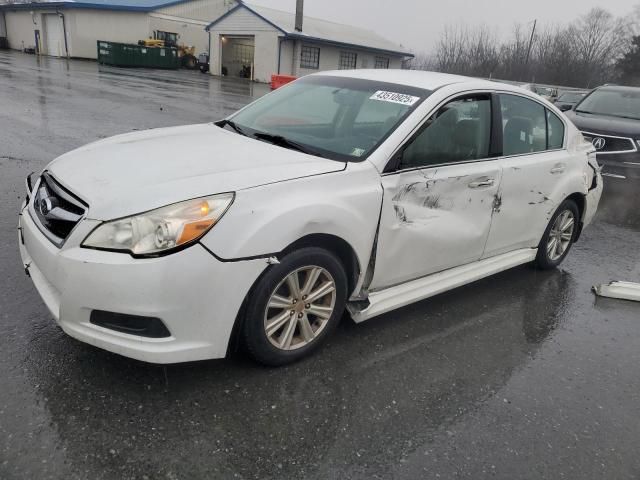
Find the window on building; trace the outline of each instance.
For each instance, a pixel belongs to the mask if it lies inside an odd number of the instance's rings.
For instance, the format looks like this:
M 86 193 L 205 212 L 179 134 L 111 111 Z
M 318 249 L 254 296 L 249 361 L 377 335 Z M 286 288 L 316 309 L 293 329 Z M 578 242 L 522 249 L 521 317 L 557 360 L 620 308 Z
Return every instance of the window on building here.
M 166 46 L 173 46 L 177 45 L 178 38 L 178 34 L 170 32 L 162 31 L 155 31 L 155 39 L 164 41 Z
M 300 64 L 300 68 L 315 69 L 319 69 L 320 48 L 307 46 L 302 46 Z
M 375 68 L 378 69 L 388 69 L 390 61 L 388 57 L 379 56 L 375 56 Z
M 356 69 L 357 61 L 357 54 L 353 52 L 340 51 L 339 68 L 340 70 Z

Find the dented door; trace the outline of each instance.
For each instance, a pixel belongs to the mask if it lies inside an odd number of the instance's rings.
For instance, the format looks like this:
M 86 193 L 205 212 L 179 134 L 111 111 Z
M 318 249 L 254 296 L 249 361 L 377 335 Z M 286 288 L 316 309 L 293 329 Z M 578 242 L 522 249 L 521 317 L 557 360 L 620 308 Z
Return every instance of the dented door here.
M 486 258 L 523 248 L 533 248 L 537 247 L 551 218 L 564 199 L 571 194 L 586 187 L 579 184 L 583 174 L 584 163 L 577 161 L 565 148 L 565 126 L 561 119 L 540 104 L 530 99 L 501 93 L 503 135 L 503 158 L 499 160 L 503 170 L 503 177 L 499 193 L 502 205 L 494 214 L 491 231 L 484 254 Z
M 488 160 L 477 162 L 397 172 L 382 177 L 384 195 L 376 253 L 375 268 L 370 290 L 380 289 L 479 260 L 483 253 L 490 229 L 493 209 L 500 207 L 497 195 L 501 180 L 501 168 L 498 161 Z

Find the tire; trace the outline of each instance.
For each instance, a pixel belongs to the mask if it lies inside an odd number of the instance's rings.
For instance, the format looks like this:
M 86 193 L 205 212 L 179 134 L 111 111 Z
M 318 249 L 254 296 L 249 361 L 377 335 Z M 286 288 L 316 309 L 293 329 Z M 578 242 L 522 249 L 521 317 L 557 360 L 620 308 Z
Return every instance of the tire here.
M 198 68 L 198 62 L 196 58 L 192 55 L 185 55 L 182 59 L 182 64 L 184 68 L 191 70 Z
M 546 270 L 555 268 L 561 264 L 568 254 L 575 240 L 578 231 L 579 211 L 577 204 L 572 200 L 567 199 L 558 208 L 552 217 L 539 245 L 535 265 L 541 269 Z M 570 218 L 572 221 L 571 228 L 568 227 Z
M 260 363 L 269 366 L 279 366 L 291 363 L 309 355 L 321 345 L 334 330 L 343 314 L 347 297 L 347 278 L 344 267 L 335 255 L 321 248 L 311 247 L 298 250 L 288 254 L 276 265 L 271 266 L 260 279 L 249 294 L 242 330 L 243 342 L 250 356 Z M 298 295 L 293 292 L 296 281 L 298 285 Z M 315 295 L 311 303 L 306 303 Z

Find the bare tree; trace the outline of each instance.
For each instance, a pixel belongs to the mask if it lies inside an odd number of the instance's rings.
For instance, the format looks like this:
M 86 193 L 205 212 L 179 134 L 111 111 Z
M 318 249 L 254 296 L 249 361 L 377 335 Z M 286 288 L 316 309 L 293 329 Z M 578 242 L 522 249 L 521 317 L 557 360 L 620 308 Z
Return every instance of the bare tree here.
M 492 77 L 496 72 L 500 63 L 498 43 L 497 38 L 488 26 L 481 26 L 470 31 L 467 36 L 467 44 L 464 54 L 464 58 L 466 67 L 464 73 L 477 75 L 483 77 Z
M 575 54 L 580 64 L 581 72 L 585 77 L 587 87 L 593 86 L 603 80 L 614 76 L 614 65 L 629 47 L 631 39 L 632 25 L 628 19 L 616 19 L 608 12 L 601 8 L 594 8 L 570 26 L 569 30 L 574 41 Z
M 573 43 L 571 33 L 565 28 L 558 26 L 545 28 L 540 30 L 534 45 L 531 71 L 535 73 L 536 78 L 538 82 L 543 83 L 572 86 L 578 83 L 578 68 L 573 48 Z
M 613 80 L 619 75 L 618 60 L 630 51 L 634 28 L 640 33 L 640 4 L 637 5 L 635 18 L 632 14 L 622 18 L 616 18 L 604 9 L 595 8 L 568 25 L 540 26 L 533 37 L 530 25 L 515 25 L 511 35 L 501 42 L 489 27 L 483 26 L 472 28 L 462 25 L 446 26 L 432 54 L 421 54 L 412 63 L 412 68 L 434 70 L 445 72 L 526 82 L 532 82 L 581 87 L 590 87 Z
M 439 71 L 450 73 L 463 73 L 464 67 L 465 52 L 468 47 L 468 36 L 467 27 L 460 25 L 455 26 L 446 26 L 436 48 L 434 55 L 435 65 Z
M 528 81 L 526 60 L 529 41 L 529 32 L 524 30 L 520 24 L 514 26 L 511 38 L 507 42 L 503 43 L 500 49 L 500 59 L 501 64 L 500 77 L 507 80 L 521 80 Z

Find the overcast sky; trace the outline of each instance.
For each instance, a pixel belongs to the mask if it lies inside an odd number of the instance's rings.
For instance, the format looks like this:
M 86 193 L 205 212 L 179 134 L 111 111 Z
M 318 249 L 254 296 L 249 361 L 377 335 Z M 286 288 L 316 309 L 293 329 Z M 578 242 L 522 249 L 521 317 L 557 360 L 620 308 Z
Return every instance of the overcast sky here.
M 305 0 L 305 14 L 311 16 L 368 28 L 417 52 L 429 51 L 438 37 L 444 25 L 460 23 L 471 25 L 484 23 L 496 28 L 501 34 L 509 33 L 514 23 L 528 23 L 536 19 L 545 23 L 563 23 L 573 19 L 593 7 L 602 6 L 616 15 L 627 15 L 640 0 L 548 0 L 362 0 Z M 296 0 L 250 0 L 247 2 L 283 10 L 294 11 Z

